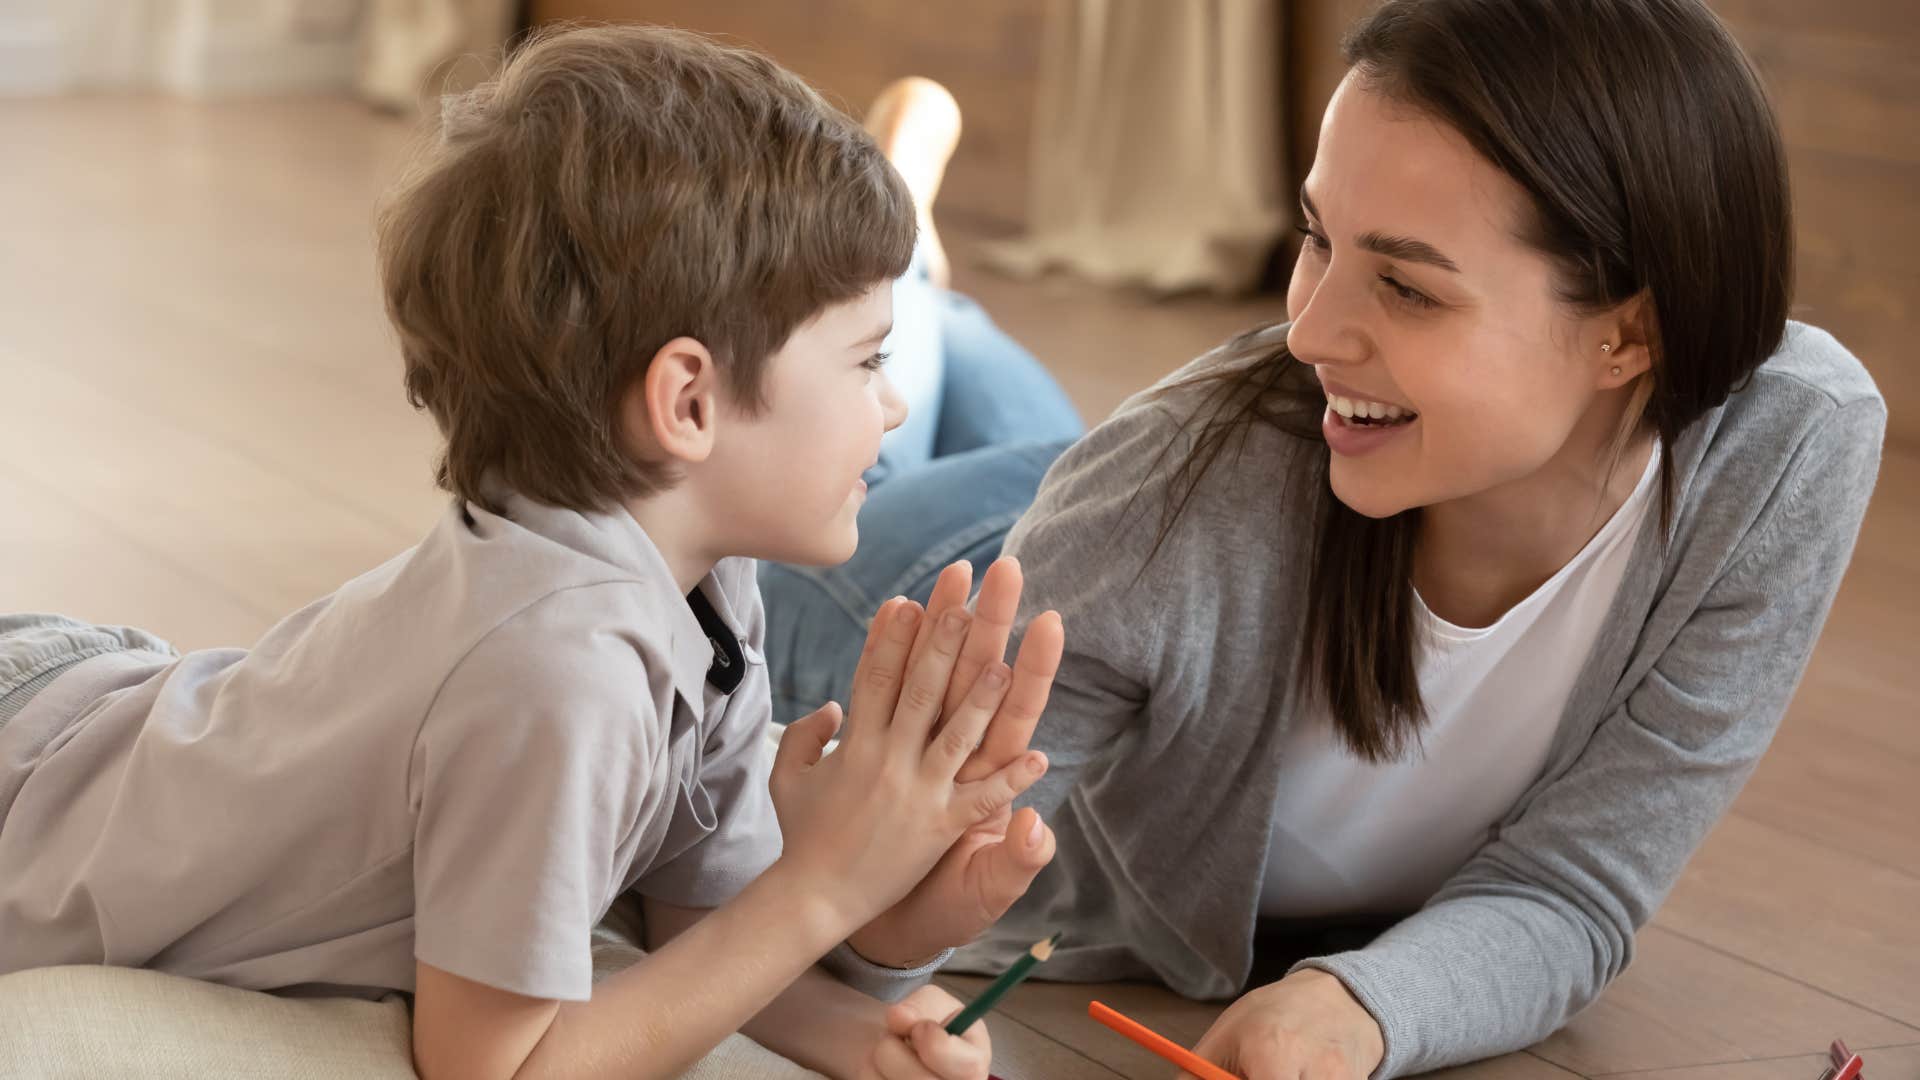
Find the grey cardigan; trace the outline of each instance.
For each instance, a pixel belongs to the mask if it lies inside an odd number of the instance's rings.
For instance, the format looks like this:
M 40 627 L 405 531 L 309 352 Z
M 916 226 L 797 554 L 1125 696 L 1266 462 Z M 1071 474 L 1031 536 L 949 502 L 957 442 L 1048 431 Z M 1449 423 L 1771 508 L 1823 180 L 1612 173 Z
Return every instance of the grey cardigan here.
M 1630 962 L 1635 938 L 1764 753 L 1797 684 L 1845 570 L 1876 477 L 1887 410 L 1864 368 L 1826 332 L 1791 323 L 1784 343 L 1744 388 L 1687 429 L 1674 447 L 1676 510 L 1663 546 L 1659 514 L 1650 515 L 1603 630 L 1560 717 L 1548 764 L 1475 855 L 1423 906 L 1363 949 L 1303 961 L 1338 975 L 1381 1024 L 1386 1046 L 1378 1078 L 1410 1074 L 1521 1048 L 1544 1038 L 1594 999 Z M 1246 980 L 1276 798 L 1276 756 L 1300 710 L 1294 681 L 1317 500 L 1329 497 L 1321 447 L 1260 426 L 1236 454 L 1230 447 L 1196 490 L 1164 548 L 1135 580 L 1156 535 L 1169 478 L 1160 451 L 1185 452 L 1196 390 L 1139 394 L 1058 461 L 1006 546 L 1025 568 L 1027 610 L 1060 610 L 1069 648 L 1034 745 L 1050 755 L 1052 770 L 1027 797 L 1058 833 L 1058 856 L 995 930 L 957 955 L 949 970 L 995 972 L 1056 927 L 1067 933 L 1043 977 L 1084 982 L 1146 977 L 1195 999 L 1232 997 Z M 1202 357 L 1181 374 L 1226 362 L 1219 353 Z

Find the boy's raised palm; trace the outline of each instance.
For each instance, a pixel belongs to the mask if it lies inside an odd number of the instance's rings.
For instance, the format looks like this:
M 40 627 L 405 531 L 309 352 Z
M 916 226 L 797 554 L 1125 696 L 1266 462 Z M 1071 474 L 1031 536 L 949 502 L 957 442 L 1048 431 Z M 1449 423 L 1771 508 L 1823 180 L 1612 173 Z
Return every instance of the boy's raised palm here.
M 836 752 L 823 754 L 827 743 L 841 727 L 838 707 L 831 705 L 790 726 L 781 741 L 771 780 L 772 795 L 786 845 L 776 869 L 800 895 L 828 904 L 831 920 L 851 928 L 863 925 L 909 893 L 969 829 L 998 815 L 1045 770 L 1044 757 L 1024 752 L 978 779 L 960 780 L 957 775 L 988 731 L 1014 681 L 1005 664 L 984 665 L 949 698 L 972 618 L 961 606 L 922 619 L 919 605 L 897 598 L 879 611 L 857 669 L 846 729 Z M 943 703 L 958 699 L 941 725 Z
M 1035 811 L 1003 808 L 972 825 L 907 896 L 854 935 L 849 942 L 868 960 L 899 967 L 917 966 L 945 949 L 965 944 L 994 923 L 1021 896 L 1055 853 L 1054 837 Z M 1057 673 L 1064 642 L 1059 615 L 1049 611 L 1030 622 L 1012 673 L 1012 683 L 979 744 L 956 775 L 959 780 L 976 782 L 999 771 L 1025 754 Z M 979 673 L 1001 664 L 1018 610 L 1023 582 L 1017 562 L 1009 558 L 996 561 L 985 577 L 966 643 L 955 666 L 942 711 L 948 720 L 935 739 L 952 737 L 968 690 Z M 971 583 L 971 567 L 959 562 L 942 573 L 927 606 L 930 619 L 965 606 Z

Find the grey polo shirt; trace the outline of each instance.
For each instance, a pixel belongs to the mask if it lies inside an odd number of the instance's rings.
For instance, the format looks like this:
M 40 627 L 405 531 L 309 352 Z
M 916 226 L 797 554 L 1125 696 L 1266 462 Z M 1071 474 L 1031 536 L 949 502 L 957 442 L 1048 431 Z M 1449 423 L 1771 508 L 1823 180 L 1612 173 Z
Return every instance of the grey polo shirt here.
M 116 654 L 85 661 L 57 679 L 0 732 L 0 972 L 67 962 L 148 967 L 250 988 L 334 993 L 413 989 L 416 960 L 525 996 L 577 1000 L 590 997 L 590 929 L 625 888 L 689 908 L 721 905 L 774 861 L 782 846 L 766 783 L 771 762 L 762 611 L 750 560 L 723 561 L 690 598 L 680 595 L 661 556 L 629 513 L 579 514 L 509 496 L 503 516 L 457 502 L 421 544 L 280 622 L 251 650 L 203 650 L 164 663 L 152 654 Z

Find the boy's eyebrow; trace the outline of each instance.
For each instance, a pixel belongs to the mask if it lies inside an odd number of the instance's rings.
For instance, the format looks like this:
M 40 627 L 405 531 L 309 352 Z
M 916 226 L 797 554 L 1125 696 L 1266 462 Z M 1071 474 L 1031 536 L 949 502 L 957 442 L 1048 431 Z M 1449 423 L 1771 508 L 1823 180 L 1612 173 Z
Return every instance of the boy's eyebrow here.
M 878 346 L 891 332 L 893 328 L 891 322 L 880 326 L 866 336 L 855 342 L 852 347 L 858 348 L 869 346 Z
M 1411 238 L 1370 231 L 1358 237 L 1357 242 L 1362 249 L 1403 261 L 1428 264 L 1453 273 L 1461 273 L 1460 268 L 1448 257 L 1426 242 Z M 1299 194 L 1301 205 L 1308 216 L 1317 219 L 1321 216 L 1302 183 Z

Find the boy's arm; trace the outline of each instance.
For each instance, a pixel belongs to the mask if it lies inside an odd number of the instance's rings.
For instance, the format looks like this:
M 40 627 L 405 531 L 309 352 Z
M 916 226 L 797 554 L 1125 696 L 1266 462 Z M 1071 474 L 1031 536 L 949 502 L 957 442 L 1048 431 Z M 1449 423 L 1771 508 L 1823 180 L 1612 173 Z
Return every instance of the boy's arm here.
M 854 1076 L 873 1047 L 886 1033 L 885 1004 L 843 983 L 817 965 L 809 968 L 739 1030 L 764 1046 L 808 1068 L 833 1076 Z M 647 950 L 656 951 L 713 913 L 708 910 L 679 907 L 647 898 L 643 903 Z
M 775 867 L 728 903 L 689 925 L 643 961 L 599 983 L 588 1002 L 560 1002 L 511 994 L 420 963 L 414 1017 L 414 1060 L 422 1080 L 560 1077 L 674 1077 L 744 1024 L 776 1050 L 835 1075 L 850 1076 L 884 1031 L 884 1006 L 842 986 L 818 972 L 793 986 L 845 932 L 832 908 L 809 900 L 807 887 L 789 887 Z M 766 1021 L 748 1026 L 757 1013 Z M 818 996 L 802 1004 L 802 994 Z

